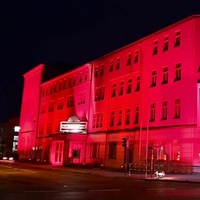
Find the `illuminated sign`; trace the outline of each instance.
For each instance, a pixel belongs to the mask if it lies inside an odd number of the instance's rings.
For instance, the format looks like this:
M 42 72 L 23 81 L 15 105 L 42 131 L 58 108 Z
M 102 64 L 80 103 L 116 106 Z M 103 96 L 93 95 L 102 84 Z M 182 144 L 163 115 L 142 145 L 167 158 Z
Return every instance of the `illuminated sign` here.
M 67 120 L 69 121 L 61 121 L 60 124 L 60 130 L 61 132 L 74 133 L 79 133 L 86 134 L 86 130 L 87 124 L 86 122 L 80 122 L 80 120 L 75 116 L 72 117 Z

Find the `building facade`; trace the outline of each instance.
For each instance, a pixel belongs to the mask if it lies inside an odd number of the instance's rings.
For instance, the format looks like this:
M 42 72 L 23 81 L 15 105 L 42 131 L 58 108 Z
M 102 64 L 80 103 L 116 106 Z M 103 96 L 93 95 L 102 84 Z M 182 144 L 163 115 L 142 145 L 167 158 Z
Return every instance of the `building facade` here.
M 193 15 L 137 41 L 108 54 L 46 81 L 42 81 L 44 72 L 49 70 L 42 63 L 24 75 L 24 87 L 22 101 L 18 150 L 20 159 L 30 159 L 50 163 L 54 165 L 83 164 L 103 165 L 112 168 L 119 168 L 124 162 L 124 148 L 122 144 L 122 138 L 127 138 L 127 148 L 128 162 L 140 165 L 152 162 L 167 165 L 177 164 L 181 165 L 200 166 L 200 134 L 199 130 L 200 118 L 199 96 L 200 92 L 200 15 Z

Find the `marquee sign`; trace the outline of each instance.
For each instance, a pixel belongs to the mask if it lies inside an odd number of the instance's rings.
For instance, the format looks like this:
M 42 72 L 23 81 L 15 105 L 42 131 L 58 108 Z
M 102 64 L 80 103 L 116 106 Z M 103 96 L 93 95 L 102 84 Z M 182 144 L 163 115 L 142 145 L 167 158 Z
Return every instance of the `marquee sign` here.
M 69 133 L 77 133 L 86 134 L 87 132 L 86 133 L 87 122 L 81 122 L 78 117 L 74 116 L 71 117 L 67 120 L 69 121 L 61 121 L 60 124 L 60 131 L 64 133 L 64 132 Z

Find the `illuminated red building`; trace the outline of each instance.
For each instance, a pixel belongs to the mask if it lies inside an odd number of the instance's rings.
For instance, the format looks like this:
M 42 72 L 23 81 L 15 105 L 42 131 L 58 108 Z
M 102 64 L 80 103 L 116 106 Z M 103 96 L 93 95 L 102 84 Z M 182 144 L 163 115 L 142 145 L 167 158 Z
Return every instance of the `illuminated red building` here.
M 124 161 L 124 148 L 122 144 L 122 138 L 129 138 L 128 142 L 129 162 L 137 164 L 144 164 L 153 158 L 155 163 L 170 164 L 175 163 L 200 166 L 200 134 L 199 130 L 200 120 L 200 109 L 199 105 L 200 85 L 200 16 L 196 15 L 185 19 L 106 55 L 46 81 L 42 78 L 45 70 L 49 70 L 42 64 L 24 74 L 24 86 L 21 111 L 18 150 L 20 159 L 33 159 L 43 162 L 49 162 L 54 165 L 65 165 L 73 163 L 98 164 L 113 168 L 119 168 Z

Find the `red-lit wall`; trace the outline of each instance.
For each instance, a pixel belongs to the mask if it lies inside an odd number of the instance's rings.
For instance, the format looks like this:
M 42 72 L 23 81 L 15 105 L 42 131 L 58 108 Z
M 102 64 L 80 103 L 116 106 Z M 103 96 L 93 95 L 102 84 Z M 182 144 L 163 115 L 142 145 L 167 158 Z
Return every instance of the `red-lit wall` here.
M 73 163 L 93 163 L 98 162 L 108 167 L 119 168 L 124 161 L 124 149 L 122 145 L 122 138 L 129 136 L 129 162 L 137 164 L 145 164 L 149 158 L 149 149 L 153 149 L 154 161 L 158 163 L 168 164 L 199 165 L 200 157 L 199 112 L 200 76 L 200 46 L 200 21 L 199 16 L 192 16 L 124 47 L 64 74 L 41 84 L 41 96 L 39 97 L 41 70 L 32 79 L 29 73 L 25 76 L 24 93 L 22 103 L 21 121 L 22 133 L 34 129 L 30 120 L 36 116 L 38 123 L 36 147 L 38 159 L 46 160 L 50 158 L 50 163 L 59 165 Z M 75 134 L 61 133 L 59 129 L 60 121 L 66 121 L 73 116 L 77 116 L 81 121 L 87 121 L 87 134 Z M 37 95 L 30 99 L 32 89 L 36 90 Z M 164 73 L 167 74 L 167 81 L 163 81 Z M 29 106 L 33 104 L 32 111 L 28 113 Z M 157 49 L 157 53 L 153 55 L 155 45 Z M 157 82 L 152 84 L 153 75 Z M 24 149 L 23 144 L 18 149 Z M 31 134 L 34 139 L 36 134 Z M 166 43 L 168 48 L 164 49 Z M 36 81 L 33 87 L 32 83 Z M 39 112 L 38 117 L 35 115 Z

